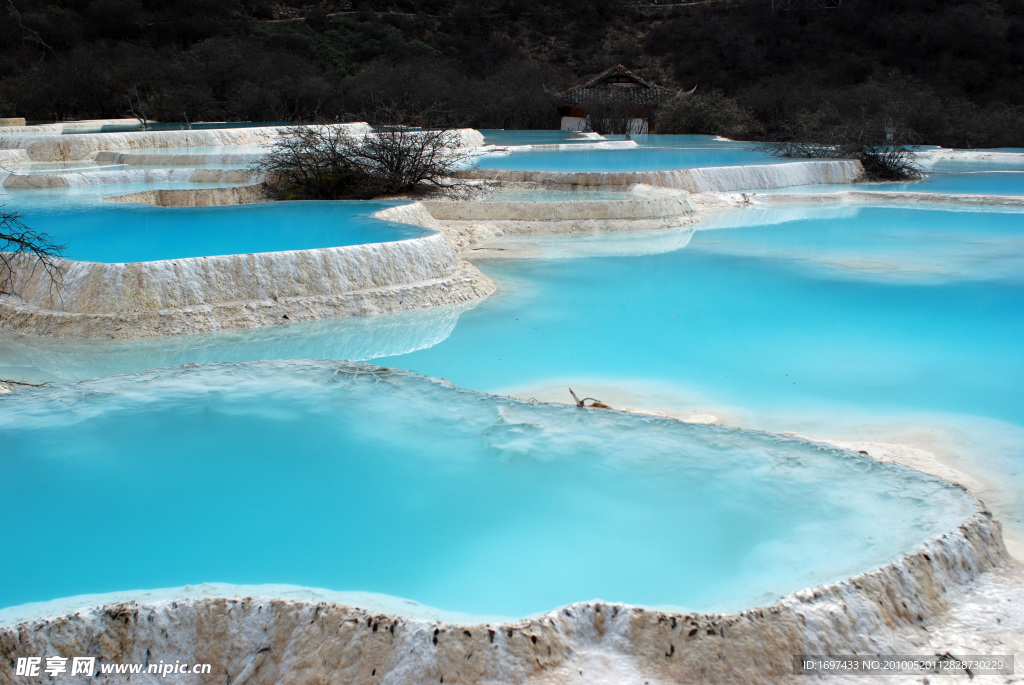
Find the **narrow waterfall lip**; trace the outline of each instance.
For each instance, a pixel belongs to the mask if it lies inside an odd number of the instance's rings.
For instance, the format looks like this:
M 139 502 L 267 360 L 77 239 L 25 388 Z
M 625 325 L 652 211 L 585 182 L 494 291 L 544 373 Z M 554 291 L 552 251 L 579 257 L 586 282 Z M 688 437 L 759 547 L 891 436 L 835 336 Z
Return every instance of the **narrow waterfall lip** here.
M 636 184 L 674 188 L 695 193 L 727 192 L 831 183 L 848 183 L 864 178 L 864 168 L 858 160 L 798 160 L 778 163 L 640 171 L 535 171 L 477 168 L 458 171 L 455 176 L 466 179 L 480 179 L 511 182 L 532 182 L 584 187 L 603 186 L 630 186 Z
M 958 209 L 975 210 L 980 207 L 989 212 L 1000 207 L 1009 208 L 1024 207 L 1024 198 L 1019 195 L 1005 195 L 970 193 L 950 193 L 878 190 L 867 187 L 854 190 L 838 190 L 820 193 L 748 193 L 748 199 L 752 202 L 760 204 L 788 204 L 832 202 L 848 202 L 863 205 L 905 205 L 924 210 L 939 209 L 946 211 L 954 211 Z M 932 205 L 944 205 L 941 208 Z
M 185 257 L 168 259 L 144 260 L 129 262 L 101 262 L 85 260 L 63 259 L 55 260 L 55 264 L 63 268 L 74 265 L 110 267 L 114 268 L 135 265 L 171 264 L 176 265 L 204 260 L 217 260 L 266 256 L 271 257 L 291 257 L 299 254 L 343 250 L 350 248 L 370 247 L 395 243 L 412 243 L 426 239 L 431 239 L 439 233 L 435 230 L 424 226 L 420 226 L 427 234 L 407 238 L 350 245 L 330 246 L 315 248 L 287 250 L 275 250 L 263 252 L 243 252 L 214 255 Z
M 998 526 L 984 506 L 960 485 L 907 467 L 889 464 L 887 468 L 913 473 L 944 488 L 960 490 L 970 506 L 968 515 L 950 530 L 925 539 L 905 553 L 846 578 L 786 594 L 771 603 L 733 612 L 709 613 L 668 606 L 645 606 L 599 600 L 580 601 L 522 617 L 480 616 L 436 609 L 394 596 L 355 592 L 329 591 L 290 585 L 243 586 L 216 584 L 74 596 L 0 609 L 0 629 L 45 630 L 48 622 L 58 616 L 68 616 L 114 603 L 133 602 L 146 606 L 167 606 L 175 602 L 193 601 L 199 604 L 221 598 L 343 605 L 415 623 L 444 624 L 469 627 L 500 622 L 504 626 L 539 625 L 562 615 L 612 608 L 618 611 L 666 618 L 687 616 L 715 624 L 731 624 L 751 617 L 842 601 L 850 594 L 870 596 L 870 591 L 861 589 L 887 577 L 903 578 L 903 584 L 925 565 L 937 572 L 953 574 L 953 582 L 966 582 L 984 570 L 1001 566 L 1007 557 Z M 102 394 L 108 385 L 108 392 L 119 392 L 115 385 L 123 379 L 147 378 L 174 378 L 198 368 L 227 372 L 236 383 L 245 379 L 236 372 L 258 373 L 261 368 L 290 369 L 409 378 L 443 387 L 446 391 L 520 406 L 558 404 L 516 399 L 455 386 L 446 381 L 405 370 L 360 363 L 329 360 L 284 360 L 255 362 L 229 362 L 157 369 L 134 374 L 120 374 L 44 388 L 26 390 L 0 397 L 0 405 L 53 394 L 56 402 L 66 395 L 84 392 Z M 703 425 L 699 429 L 715 434 L 767 436 L 787 442 L 825 447 L 845 459 L 873 464 L 878 463 L 870 457 L 807 439 L 750 429 Z M 678 419 L 641 415 L 644 420 L 668 425 L 682 423 Z M 977 559 L 960 559 L 957 552 L 964 544 L 973 549 Z M 625 420 L 638 414 L 619 410 L 590 410 L 614 412 Z M 175 386 L 175 393 L 191 393 L 187 386 Z M 912 586 L 902 590 L 913 593 Z

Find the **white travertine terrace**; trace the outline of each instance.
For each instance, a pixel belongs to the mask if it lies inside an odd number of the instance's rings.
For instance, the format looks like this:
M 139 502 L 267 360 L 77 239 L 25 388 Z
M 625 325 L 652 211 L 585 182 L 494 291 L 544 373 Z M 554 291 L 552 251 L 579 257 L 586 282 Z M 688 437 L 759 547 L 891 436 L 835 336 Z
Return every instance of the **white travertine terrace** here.
M 11 173 L 3 182 L 3 187 L 11 189 L 40 189 L 98 185 L 180 182 L 234 184 L 250 184 L 258 180 L 253 172 L 247 169 L 184 168 L 178 169 L 125 169 L 105 170 L 101 168 L 87 173 L 75 172 L 58 172 L 42 174 L 27 174 Z
M 167 599 L 111 602 L 99 607 L 95 598 L 83 598 L 75 609 L 31 617 L 21 615 L 0 630 L 0 669 L 20 657 L 55 654 L 93 655 L 108 663 L 208 663 L 224 682 L 235 682 L 244 673 L 248 685 L 324 682 L 472 682 L 511 683 L 560 681 L 597 665 L 590 659 L 599 652 L 599 662 L 651 682 L 717 682 L 776 683 L 793 673 L 793 657 L 802 654 L 915 654 L 928 644 L 928 628 L 950 611 L 950 593 L 971 584 L 984 572 L 1004 567 L 1009 560 L 998 525 L 981 509 L 956 529 L 929 541 L 899 560 L 843 581 L 794 593 L 771 605 L 732 614 L 680 613 L 607 603 L 579 603 L 533 617 L 503 623 L 445 622 L 403 617 L 397 613 L 325 601 L 282 598 L 274 588 L 239 588 L 239 592 L 206 598 L 185 587 Z M 180 676 L 179 683 L 207 683 L 200 677 Z
M 257 145 L 272 143 L 281 135 L 286 127 L 253 127 L 249 128 L 166 131 L 144 131 L 66 135 L 51 135 L 29 134 L 0 135 L 0 149 L 24 149 L 33 161 L 68 161 L 89 159 L 94 153 L 101 151 L 123 151 L 156 148 L 201 147 L 212 146 Z M 356 135 L 368 133 L 370 128 L 366 123 L 331 124 Z
M 659 171 L 615 172 L 571 172 L 525 171 L 490 169 L 472 169 L 459 172 L 460 177 L 470 179 L 490 179 L 510 183 L 539 183 L 553 185 L 593 187 L 627 186 L 638 184 L 678 189 L 694 193 L 708 193 L 763 189 L 810 185 L 854 183 L 863 179 L 864 169 L 858 160 L 838 160 L 834 161 L 811 161 L 761 165 L 736 166 Z
M 479 147 L 484 145 L 484 135 L 477 130 L 470 128 L 465 128 L 456 130 L 461 148 L 472 148 Z
M 954 161 L 971 162 L 986 161 L 990 162 L 995 161 L 1020 164 L 1024 165 L 1024 153 L 993 150 L 967 150 L 943 148 L 919 151 L 915 153 L 915 161 L 927 167 L 941 161 Z
M 106 198 L 111 201 L 148 204 L 157 206 L 170 207 L 225 206 L 264 202 L 269 201 L 262 185 L 244 185 L 224 188 L 188 189 L 157 189 Z
M 976 500 L 972 512 L 950 531 L 927 540 L 902 557 L 852 577 L 788 595 L 771 604 L 734 613 L 710 614 L 591 601 L 581 602 L 523 619 L 493 619 L 457 616 L 390 597 L 277 586 L 203 586 L 72 598 L 0 610 L 0 670 L 20 658 L 41 655 L 90 655 L 105 663 L 209 663 L 219 682 L 259 685 L 325 682 L 427 682 L 548 683 L 606 678 L 605 682 L 726 682 L 766 684 L 802 682 L 806 676 L 794 677 L 794 657 L 803 654 L 927 654 L 932 650 L 932 630 L 946 624 L 959 596 L 1012 566 L 998 523 Z M 200 677 L 180 676 L 175 682 L 187 684 L 210 682 Z M 157 677 L 141 677 L 131 682 L 159 682 Z
M 122 264 L 64 261 L 59 264 L 64 273 L 62 290 L 54 289 L 45 270 L 35 267 L 34 259 L 21 254 L 14 257 L 14 290 L 22 295 L 0 297 L 0 325 L 25 333 L 61 337 L 132 337 L 182 334 L 221 329 L 252 327 L 292 321 L 388 312 L 462 302 L 490 294 L 495 286 L 474 267 L 459 260 L 442 235 L 434 234 L 408 240 L 308 250 L 193 258 Z
M 270 146 L 286 134 L 288 127 L 253 127 L 236 129 L 220 129 L 63 135 L 51 133 L 37 133 L 17 135 L 0 133 L 0 166 L 7 165 L 11 173 L 0 176 L 3 187 L 14 189 L 42 189 L 89 185 L 181 182 L 231 184 L 251 184 L 260 180 L 256 172 L 246 169 L 227 169 L 207 168 L 216 164 L 255 164 L 264 154 L 251 149 Z M 87 171 L 53 171 L 42 173 L 24 173 L 35 162 L 53 162 L 88 161 L 101 165 Z M 483 135 L 474 129 L 459 129 L 454 131 L 463 150 L 474 150 L 483 145 Z M 209 152 L 161 154 L 153 150 L 161 148 L 248 147 L 248 152 Z M 328 128 L 341 130 L 353 136 L 370 135 L 372 129 L 365 123 L 323 125 Z M 201 168 L 105 169 L 102 165 L 118 165 Z
M 138 119 L 134 118 L 101 119 L 60 122 L 25 126 L 25 118 L 11 120 L 7 119 L 0 119 L 0 136 L 9 135 L 30 135 L 34 134 L 45 135 L 70 131 L 99 128 L 105 126 L 116 126 L 121 127 L 134 126 L 141 130 L 142 124 Z M 20 121 L 20 124 L 6 124 L 5 121 Z
M 880 191 L 864 190 L 862 191 L 839 191 L 827 193 L 757 194 L 748 195 L 747 199 L 754 203 L 777 204 L 819 202 L 848 202 L 865 203 L 880 202 L 900 204 L 943 204 L 965 206 L 1024 207 L 1024 197 L 1009 195 L 961 194 L 894 191 Z
M 475 202 L 425 201 L 381 210 L 373 215 L 377 218 L 432 228 L 442 233 L 457 253 L 464 254 L 476 246 L 496 238 L 535 234 L 561 234 L 630 231 L 646 231 L 685 226 L 699 221 L 703 216 L 693 209 L 685 192 L 632 186 L 637 193 L 636 199 L 580 201 L 576 202 Z M 574 208 L 578 205 L 582 206 L 578 213 Z
M 13 150 L 0 150 L 0 166 L 21 165 L 31 162 L 31 161 L 26 151 L 22 149 L 17 149 Z
M 557 221 L 676 217 L 693 211 L 683 194 L 677 194 L 666 197 L 646 197 L 639 195 L 632 199 L 617 200 L 580 200 L 568 202 L 541 202 L 519 201 L 472 202 L 424 201 L 424 205 L 435 219 L 451 221 L 493 220 L 498 219 L 539 222 Z
M 193 167 L 202 166 L 214 166 L 220 164 L 252 164 L 258 162 L 263 156 L 261 152 L 209 153 L 178 153 L 166 154 L 137 152 L 133 153 L 127 153 L 111 151 L 100 151 L 93 155 L 92 160 L 100 164 L 119 164 L 137 166 Z

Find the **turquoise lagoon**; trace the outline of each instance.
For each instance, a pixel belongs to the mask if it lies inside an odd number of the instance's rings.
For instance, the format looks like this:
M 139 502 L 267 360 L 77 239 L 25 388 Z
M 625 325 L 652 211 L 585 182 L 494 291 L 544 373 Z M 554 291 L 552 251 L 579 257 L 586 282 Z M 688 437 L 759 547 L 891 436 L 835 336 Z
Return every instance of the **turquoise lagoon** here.
M 485 145 L 508 146 L 535 145 L 552 145 L 578 143 L 594 142 L 594 139 L 573 131 L 537 130 L 526 131 L 497 129 L 480 129 L 480 133 L 484 136 Z
M 886 562 L 969 514 L 967 500 L 932 479 L 779 436 L 489 397 L 408 375 L 309 362 L 268 362 L 146 372 L 0 397 L 0 429 L 8 446 L 0 492 L 16 509 L 35 512 L 9 549 L 31 544 L 54 530 L 68 530 L 76 567 L 3 565 L 0 606 L 75 594 L 203 582 L 286 583 L 395 595 L 450 611 L 515 617 L 590 598 L 715 611 L 742 608 Z M 568 401 L 568 387 L 618 405 L 713 413 L 730 424 L 817 434 L 931 439 L 968 457 L 999 485 L 988 503 L 1019 535 L 1024 474 L 1024 211 L 817 204 L 716 214 L 697 226 L 652 233 L 537 238 L 497 242 L 476 263 L 499 284 L 499 293 L 474 305 L 166 339 L 123 341 L 42 340 L 0 332 L 0 377 L 64 381 L 186 363 L 323 357 L 365 360 L 444 379 L 473 390 Z M 193 546 L 199 554 L 152 558 L 94 555 L 98 537 L 172 549 Z M 60 211 L 75 193 L 32 196 Z M 42 491 L 52 505 L 35 506 Z
M 291 202 L 224 207 L 166 208 L 137 204 L 97 201 L 98 193 L 22 191 L 12 197 L 27 224 L 67 246 L 63 256 L 72 260 L 112 263 L 151 261 L 195 257 L 322 248 L 408 239 L 427 234 L 430 230 L 410 225 L 379 221 L 369 216 L 375 211 L 401 203 L 392 201 L 372 202 Z
M 863 189 L 872 189 L 907 192 L 923 192 L 963 194 L 1010 195 L 1024 195 L 1024 169 L 1020 170 L 951 172 L 936 171 L 930 172 L 922 181 L 905 183 L 887 183 L 871 184 Z
M 488 397 L 407 373 L 328 362 L 291 361 L 169 369 L 0 396 L 0 426 L 6 450 L 0 496 L 11 511 L 25 512 L 7 534 L 8 550 L 48 550 L 48 563 L 5 563 L 0 569 L 0 607 L 84 593 L 176 586 L 212 580 L 243 584 L 282 583 L 386 594 L 444 610 L 482 617 L 520 617 L 591 599 L 712 611 L 736 610 L 888 561 L 921 541 L 952 528 L 975 510 L 964 492 L 918 473 L 783 437 L 609 412 Z M 408 603 L 407 614 L 423 610 Z
M 706 167 L 778 163 L 788 161 L 769 156 L 754 144 L 730 141 L 709 136 L 651 136 L 634 136 L 638 147 L 622 149 L 590 149 L 532 150 L 514 151 L 509 154 L 492 154 L 474 159 L 480 168 L 537 171 L 576 172 L 615 172 L 650 171 Z
M 528 245 L 543 258 L 479 260 L 480 267 L 500 284 L 498 293 L 474 306 L 209 334 L 172 340 L 68 341 L 5 336 L 0 366 L 34 380 L 67 380 L 190 362 L 311 357 L 363 359 L 436 377 L 476 390 L 569 401 L 568 386 L 610 402 L 620 390 L 630 393 L 629 405 L 678 411 L 711 411 L 727 422 L 776 430 L 839 431 L 852 423 L 914 426 L 914 433 L 955 425 L 981 442 L 970 449 L 1010 482 L 1020 480 L 1018 465 L 1024 464 L 1024 262 L 1024 212 L 822 204 L 722 213 L 699 225 L 655 235 L 533 238 Z M 991 503 L 1012 526 L 1021 514 L 1012 492 Z M 507 240 L 498 254 L 515 254 L 523 245 Z M 543 255 L 595 254 L 558 260 Z

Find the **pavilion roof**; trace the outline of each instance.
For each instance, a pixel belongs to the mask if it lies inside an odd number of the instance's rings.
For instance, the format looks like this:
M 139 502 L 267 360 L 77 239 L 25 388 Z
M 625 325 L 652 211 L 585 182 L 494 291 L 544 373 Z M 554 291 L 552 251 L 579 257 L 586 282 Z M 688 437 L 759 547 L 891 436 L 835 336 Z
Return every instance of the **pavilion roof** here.
M 563 101 L 568 104 L 596 103 L 601 104 L 645 104 L 654 105 L 663 103 L 676 95 L 676 91 L 655 85 L 619 64 L 609 68 L 584 83 L 569 89 L 562 96 Z

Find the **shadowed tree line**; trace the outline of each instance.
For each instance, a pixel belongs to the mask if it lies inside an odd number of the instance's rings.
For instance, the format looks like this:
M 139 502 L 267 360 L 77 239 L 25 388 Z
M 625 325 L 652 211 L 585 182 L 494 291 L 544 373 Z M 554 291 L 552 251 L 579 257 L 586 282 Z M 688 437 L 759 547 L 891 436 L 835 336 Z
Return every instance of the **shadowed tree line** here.
M 328 0 L 320 2 L 249 0 L 2 0 L 0 28 L 0 112 L 33 120 L 121 117 L 133 109 L 150 119 L 168 121 L 224 120 L 305 121 L 361 118 L 379 101 L 399 103 L 407 110 L 437 106 L 452 114 L 454 124 L 479 127 L 552 128 L 559 124 L 549 91 L 563 89 L 620 61 L 660 85 L 697 92 L 662 109 L 655 127 L 664 132 L 717 133 L 733 137 L 778 139 L 793 130 L 826 131 L 877 118 L 896 117 L 923 142 L 967 147 L 1024 146 L 1024 0 L 846 0 L 840 11 L 772 13 L 769 0 L 742 0 L 663 9 L 621 0 L 568 0 L 545 7 L 526 0 Z

